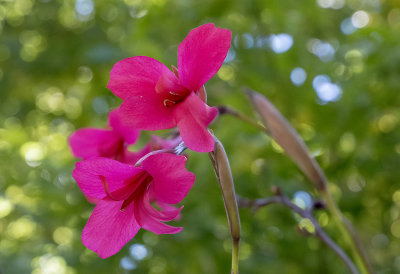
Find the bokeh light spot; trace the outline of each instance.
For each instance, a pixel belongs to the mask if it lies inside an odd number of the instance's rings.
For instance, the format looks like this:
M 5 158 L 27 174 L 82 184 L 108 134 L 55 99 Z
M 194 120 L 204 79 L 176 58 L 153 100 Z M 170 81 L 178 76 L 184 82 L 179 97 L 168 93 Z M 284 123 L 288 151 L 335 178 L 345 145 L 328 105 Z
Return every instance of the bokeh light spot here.
M 47 42 L 44 36 L 39 33 L 40 32 L 27 30 L 27 31 L 22 32 L 20 36 L 20 41 L 22 45 L 22 47 L 20 51 L 20 55 L 23 60 L 27 62 L 30 62 L 36 59 L 39 53 L 45 50 L 47 46 Z
M 88 83 L 92 80 L 93 76 L 93 72 L 92 71 L 89 67 L 82 66 L 78 68 L 78 81 L 81 83 Z
M 329 76 L 325 75 L 317 75 L 313 80 L 313 87 L 319 99 L 320 99 L 322 104 L 325 104 L 329 102 L 333 102 L 338 100 L 340 99 L 342 94 L 342 90 L 340 86 L 331 82 Z
M 261 158 L 254 160 L 251 165 L 251 169 L 252 173 L 256 174 L 256 175 L 260 174 L 262 169 L 265 165 L 266 163 L 265 159 Z
M 300 134 L 303 140 L 308 141 L 312 139 L 315 135 L 315 130 L 311 125 L 304 123 L 302 123 L 298 125 L 300 132 Z
M 392 131 L 396 126 L 398 121 L 398 119 L 395 115 L 391 114 L 385 114 L 379 119 L 378 123 L 378 127 L 380 131 L 384 133 L 388 133 Z
M 74 97 L 70 97 L 65 100 L 65 101 L 63 109 L 66 114 L 68 118 L 72 119 L 76 119 L 77 118 L 81 115 L 82 109 L 81 101 Z
M 65 259 L 59 256 L 53 256 L 49 254 L 47 254 L 42 256 L 38 259 L 34 259 L 32 262 L 33 267 L 35 268 L 32 273 L 33 274 L 72 274 L 73 272 L 71 268 L 67 267 L 67 265 Z
M 75 7 L 76 11 L 79 15 L 86 16 L 90 15 L 94 10 L 94 4 L 92 0 L 76 0 Z
M 60 245 L 68 245 L 72 243 L 73 237 L 73 232 L 70 228 L 66 227 L 58 227 L 53 233 L 53 238 L 56 243 Z
M 104 97 L 95 97 L 92 102 L 92 106 L 95 112 L 96 112 L 99 114 L 104 114 L 109 112 L 109 105 L 107 101 Z
M 26 15 L 30 13 L 32 9 L 33 5 L 33 2 L 30 0 L 16 0 L 14 5 L 14 9 L 16 13 L 17 13 L 20 15 Z
M 339 142 L 339 147 L 342 152 L 347 154 L 348 153 L 352 152 L 354 149 L 356 144 L 356 140 L 353 134 L 349 132 L 347 132 L 342 135 Z
M 134 259 L 138 261 L 142 260 L 148 256 L 148 251 L 146 247 L 144 245 L 140 244 L 135 244 L 131 246 L 129 250 L 130 250 L 130 254 Z
M 312 199 L 310 195 L 306 192 L 304 191 L 296 191 L 293 198 L 293 202 L 299 207 L 303 209 L 307 209 L 311 207 L 312 205 Z
M 26 217 L 22 217 L 13 222 L 10 223 L 8 227 L 8 235 L 13 238 L 16 239 L 21 239 L 21 240 L 30 238 L 35 232 L 36 228 L 36 223 L 35 223 Z
M 392 235 L 396 237 L 396 238 L 400 238 L 400 220 L 397 220 L 393 222 L 391 226 L 391 231 Z
M 0 218 L 1 218 L 5 217 L 11 213 L 14 207 L 12 203 L 7 199 L 0 197 Z
M 311 234 L 314 234 L 315 230 L 315 228 L 313 224 L 310 219 L 306 218 L 302 218 L 299 223 L 299 228 L 306 231 Z
M 283 53 L 287 51 L 292 47 L 293 43 L 293 39 L 291 35 L 284 33 L 279 33 L 281 34 L 274 35 L 274 34 L 269 37 L 269 40 L 271 48 L 275 53 L 279 54 Z
M 354 12 L 351 18 L 352 25 L 356 28 L 363 28 L 367 26 L 370 20 L 368 13 L 362 10 L 361 10 Z
M 284 150 L 276 141 L 272 139 L 271 142 L 271 143 L 273 150 L 279 153 L 283 153 L 284 151 Z
M 14 203 L 18 203 L 22 201 L 24 198 L 25 197 L 23 192 L 21 188 L 17 186 L 13 185 L 12 185 L 7 188 L 5 193 L 7 198 Z
M 317 0 L 317 4 L 322 8 L 340 9 L 341 8 L 344 6 L 345 2 L 344 0 Z
M 318 217 L 318 221 L 321 227 L 324 227 L 328 225 L 329 221 L 329 217 L 327 213 L 326 212 L 322 212 Z
M 252 246 L 249 244 L 243 241 L 240 245 L 239 260 L 245 260 L 249 258 L 251 256 L 252 252 Z
M 290 78 L 293 84 L 297 86 L 298 86 L 302 85 L 305 81 L 307 77 L 307 73 L 306 72 L 303 68 L 299 67 L 296 67 L 291 71 Z
M 347 18 L 343 20 L 340 25 L 340 28 L 343 34 L 348 35 L 349 35 L 355 32 L 358 29 L 353 26 L 351 18 Z
M 120 262 L 121 267 L 124 269 L 128 270 L 132 270 L 136 269 L 137 265 L 137 263 L 131 258 L 127 257 L 123 257 Z
M 307 46 L 309 51 L 318 57 L 321 61 L 326 62 L 331 61 L 334 57 L 335 53 L 335 49 L 334 48 L 330 43 L 322 41 L 318 39 L 312 39 L 308 42 Z
M 395 8 L 391 10 L 390 11 L 387 18 L 388 22 L 392 29 L 393 28 L 399 28 L 400 26 L 400 10 L 399 8 Z
M 64 105 L 64 95 L 59 88 L 55 87 L 51 87 L 46 90 L 46 91 L 41 93 L 37 95 L 36 99 L 36 103 L 37 107 L 43 111 L 48 113 L 61 114 L 63 113 Z
M 235 78 L 235 72 L 232 66 L 227 65 L 223 65 L 218 72 L 218 74 L 217 74 L 220 79 L 225 81 L 229 81 Z
M 224 61 L 224 63 L 228 63 L 233 61 L 235 59 L 236 55 L 236 53 L 234 49 L 230 48 Z
M 5 7 L 4 6 L 0 6 L 0 20 L 4 20 L 6 17 L 7 12 Z
M 347 186 L 349 190 L 353 192 L 357 192 L 361 191 L 366 184 L 365 179 L 362 177 L 356 174 L 352 174 L 348 179 L 347 182 Z
M 395 203 L 400 206 L 400 190 L 398 190 L 394 192 L 392 198 L 394 203 Z
M 46 154 L 45 152 L 45 148 L 39 143 L 35 142 L 28 142 L 24 144 L 23 144 L 20 150 L 21 155 L 25 158 L 26 163 L 30 166 L 34 167 L 40 165 Z

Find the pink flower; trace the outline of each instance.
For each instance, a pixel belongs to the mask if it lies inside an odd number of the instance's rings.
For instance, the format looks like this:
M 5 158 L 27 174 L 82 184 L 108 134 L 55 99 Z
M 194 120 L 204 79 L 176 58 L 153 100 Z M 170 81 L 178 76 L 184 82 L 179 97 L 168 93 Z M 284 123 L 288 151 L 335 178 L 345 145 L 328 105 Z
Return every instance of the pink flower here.
M 152 155 L 145 159 L 140 167 L 136 167 L 107 158 L 97 157 L 82 161 L 77 163 L 73 175 L 83 193 L 88 196 L 100 199 L 97 204 L 83 231 L 82 240 L 84 245 L 95 252 L 102 258 L 106 258 L 115 254 L 129 241 L 133 238 L 141 227 L 157 234 L 171 234 L 180 232 L 183 228 L 170 226 L 164 223 L 173 219 L 178 215 L 182 208 L 170 210 L 169 205 L 181 202 L 193 185 L 195 180 L 195 175 L 185 169 L 186 157 L 165 153 L 160 154 Z M 152 201 L 165 205 L 163 210 L 157 210 L 151 205 Z
M 138 56 L 122 60 L 115 64 L 111 72 L 108 87 L 113 93 L 124 100 L 121 106 L 121 110 L 125 121 L 140 129 L 149 130 L 156 130 L 172 128 L 177 126 L 184 141 L 188 148 L 200 152 L 208 152 L 214 149 L 214 140 L 206 128 L 217 115 L 217 108 L 209 107 L 205 102 L 205 93 L 203 86 L 210 78 L 214 76 L 221 66 L 229 50 L 231 39 L 231 32 L 226 29 L 217 28 L 212 24 L 206 24 L 192 30 L 179 46 L 178 51 L 178 64 L 179 74 L 175 68 L 175 74 L 164 65 L 158 61 L 149 57 Z
M 108 123 L 111 129 L 86 128 L 78 130 L 69 137 L 69 142 L 74 156 L 79 158 L 86 159 L 93 157 L 105 157 L 115 159 L 124 162 L 128 162 L 132 163 L 143 155 L 136 155 L 127 150 L 127 146 L 135 143 L 139 135 L 140 131 L 130 125 L 124 124 L 121 120 L 119 109 L 116 109 L 110 112 Z

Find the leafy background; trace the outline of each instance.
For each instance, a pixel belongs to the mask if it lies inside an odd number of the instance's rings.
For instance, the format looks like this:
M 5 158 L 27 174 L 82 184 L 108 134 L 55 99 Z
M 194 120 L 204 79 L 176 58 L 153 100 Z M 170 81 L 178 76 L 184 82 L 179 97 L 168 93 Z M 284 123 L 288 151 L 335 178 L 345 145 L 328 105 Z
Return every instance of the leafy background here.
M 121 103 L 106 87 L 113 64 L 121 59 L 137 55 L 151 56 L 167 64 L 176 64 L 177 46 L 191 29 L 207 22 L 214 22 L 217 26 L 231 29 L 234 38 L 228 58 L 219 72 L 206 86 L 210 105 L 229 105 L 249 115 L 253 112 L 242 91 L 242 86 L 248 86 L 266 95 L 298 130 L 327 174 L 334 197 L 356 227 L 378 273 L 400 273 L 400 131 L 398 126 L 400 117 L 400 3 L 395 0 L 330 0 L 278 1 L 205 0 L 201 1 L 137 0 L 114 1 L 90 0 L 63 1 L 59 0 L 2 0 L 0 7 L 0 273 L 228 273 L 230 268 L 230 237 L 220 192 L 207 154 L 190 153 L 189 169 L 197 175 L 196 184 L 185 200 L 182 219 L 174 224 L 186 227 L 180 234 L 159 236 L 143 230 L 115 256 L 103 260 L 82 245 L 80 235 L 93 207 L 85 199 L 71 176 L 75 161 L 68 148 L 67 137 L 75 130 L 82 127 L 104 127 L 109 110 Z M 242 273 L 345 273 L 346 269 L 336 255 L 315 238 L 302 236 L 296 228 L 301 220 L 285 208 L 275 205 L 253 213 L 246 209 L 241 209 L 243 237 L 241 244 L 240 267 Z M 318 197 L 313 187 L 274 141 L 251 126 L 228 116 L 221 116 L 211 127 L 224 144 L 229 155 L 238 193 L 246 198 L 270 197 L 272 185 L 277 185 L 300 206 Z M 344 245 L 341 237 L 327 212 L 318 211 L 316 217 L 324 228 L 339 244 Z M 139 146 L 147 141 L 150 133 L 142 133 Z

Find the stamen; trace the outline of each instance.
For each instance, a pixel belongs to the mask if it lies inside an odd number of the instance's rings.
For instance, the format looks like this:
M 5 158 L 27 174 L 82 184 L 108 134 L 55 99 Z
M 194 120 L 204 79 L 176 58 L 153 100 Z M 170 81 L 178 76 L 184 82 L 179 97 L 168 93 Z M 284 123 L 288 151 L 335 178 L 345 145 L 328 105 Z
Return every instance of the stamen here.
M 177 68 L 173 65 L 171 65 L 173 72 L 178 79 L 179 79 L 179 73 Z
M 109 190 L 108 183 L 105 177 L 101 175 L 99 175 L 99 177 L 103 185 L 103 188 L 107 196 L 108 197 L 113 200 L 118 201 L 118 199 L 117 199 L 112 196 L 110 191 Z
M 171 91 L 169 91 L 169 94 L 176 96 L 180 96 L 180 95 Z
M 177 103 L 169 99 L 165 99 L 163 102 L 164 106 L 168 108 L 171 107 Z

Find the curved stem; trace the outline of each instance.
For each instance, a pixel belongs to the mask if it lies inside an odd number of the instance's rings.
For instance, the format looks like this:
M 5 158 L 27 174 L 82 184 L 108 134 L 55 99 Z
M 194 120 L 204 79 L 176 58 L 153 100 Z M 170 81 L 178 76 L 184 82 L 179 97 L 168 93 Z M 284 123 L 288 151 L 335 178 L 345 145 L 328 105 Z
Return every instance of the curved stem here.
M 145 155 L 141 158 L 135 163 L 135 167 L 137 167 L 141 165 L 144 160 L 153 155 L 163 153 L 170 153 L 174 154 L 179 155 L 183 153 L 183 151 L 187 149 L 187 146 L 183 143 L 185 142 L 182 142 L 176 146 L 172 148 L 163 149 L 152 151 Z
M 301 216 L 310 220 L 314 226 L 315 230 L 315 235 L 323 242 L 335 252 L 345 264 L 348 268 L 352 274 L 356 274 L 359 273 L 355 265 L 343 250 L 326 234 L 312 215 L 310 211 L 304 210 L 296 205 L 290 201 L 290 199 L 282 195 L 267 198 L 252 200 L 241 198 L 239 200 L 239 205 L 242 207 L 249 207 L 255 210 L 259 209 L 261 207 L 276 203 L 281 204 L 291 209 L 297 213 Z

